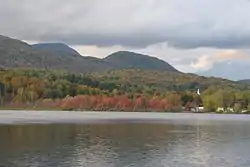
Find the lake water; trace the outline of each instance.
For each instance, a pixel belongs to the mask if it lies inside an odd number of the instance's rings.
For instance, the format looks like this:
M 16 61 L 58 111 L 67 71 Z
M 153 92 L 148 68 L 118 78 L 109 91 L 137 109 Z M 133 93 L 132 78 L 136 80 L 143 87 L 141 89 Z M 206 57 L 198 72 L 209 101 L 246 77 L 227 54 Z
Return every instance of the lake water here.
M 0 167 L 250 167 L 250 117 L 242 115 L 238 116 L 234 115 L 180 114 L 128 113 L 89 113 L 47 112 L 14 112 L 4 111 L 0 113 Z

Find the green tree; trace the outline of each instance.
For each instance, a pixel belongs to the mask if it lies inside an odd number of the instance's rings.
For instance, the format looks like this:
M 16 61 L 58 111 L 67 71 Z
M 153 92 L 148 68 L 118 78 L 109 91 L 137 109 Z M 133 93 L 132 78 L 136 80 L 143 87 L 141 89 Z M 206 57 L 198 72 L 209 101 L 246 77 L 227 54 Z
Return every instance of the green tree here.
M 208 111 L 215 112 L 218 107 L 219 107 L 219 105 L 216 100 L 214 95 L 205 95 L 207 96 L 203 96 L 202 101 L 203 99 L 203 106 L 206 111 Z
M 192 93 L 186 93 L 181 96 L 182 106 L 186 105 L 188 102 L 193 102 L 194 101 L 194 97 Z

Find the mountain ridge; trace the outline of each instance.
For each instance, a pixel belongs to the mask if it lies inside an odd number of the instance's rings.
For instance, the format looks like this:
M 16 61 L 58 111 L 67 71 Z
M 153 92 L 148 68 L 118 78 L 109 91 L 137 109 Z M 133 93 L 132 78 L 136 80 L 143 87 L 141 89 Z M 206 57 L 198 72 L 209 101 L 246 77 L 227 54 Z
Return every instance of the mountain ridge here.
M 45 43 L 30 45 L 22 41 L 4 36 L 0 36 L 0 66 L 6 68 L 21 68 L 25 67 L 36 68 L 61 69 L 67 70 L 73 72 L 83 72 L 102 71 L 114 69 L 124 69 L 133 68 L 153 70 L 163 70 L 171 72 L 178 72 L 175 68 L 166 62 L 157 58 L 146 55 L 141 54 L 127 51 L 116 52 L 102 59 L 94 57 L 90 57 L 81 56 L 77 51 L 65 44 L 61 43 Z M 126 57 L 130 59 L 125 61 L 124 62 L 124 58 L 121 58 L 121 54 Z
M 32 46 L 22 41 L 3 36 L 0 36 L 0 66 L 4 68 L 27 68 L 25 67 L 31 68 L 60 69 L 75 72 L 92 71 L 93 69 L 97 70 L 107 70 L 111 68 L 107 62 L 97 59 L 94 61 L 89 59 L 82 56 L 67 56 L 67 54 L 63 54 L 53 51 L 45 49 L 39 49 Z

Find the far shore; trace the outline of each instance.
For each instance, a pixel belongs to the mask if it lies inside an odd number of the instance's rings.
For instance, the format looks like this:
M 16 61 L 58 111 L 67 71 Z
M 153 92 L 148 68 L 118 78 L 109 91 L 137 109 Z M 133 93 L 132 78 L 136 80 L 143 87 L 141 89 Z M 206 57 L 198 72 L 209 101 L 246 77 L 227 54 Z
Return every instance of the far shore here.
M 103 123 L 170 123 L 168 122 L 181 124 L 184 123 L 192 123 L 196 122 L 201 123 L 205 123 L 211 121 L 250 121 L 250 115 L 234 114 L 236 115 L 228 114 L 218 114 L 206 113 L 202 114 L 188 113 L 165 113 L 143 112 L 96 112 L 98 111 L 92 112 L 85 112 L 63 111 L 26 111 L 0 110 L 0 124 L 62 124 L 66 123 L 70 124 Z
M 131 111 L 107 110 L 108 111 L 100 110 L 63 110 L 60 108 L 45 108 L 27 107 L 18 108 L 16 107 L 2 107 L 4 106 L 0 107 L 0 111 L 31 111 L 35 112 L 40 111 L 48 111 L 69 112 L 108 112 L 112 113 L 116 112 L 121 113 L 121 112 L 130 113 L 171 113 L 188 114 L 215 114 L 237 115 L 249 115 L 249 113 L 244 113 L 226 112 L 214 112 L 200 111 L 194 112 L 196 111 L 189 111 L 185 110 L 179 111 L 159 111 L 153 111 L 145 110 Z

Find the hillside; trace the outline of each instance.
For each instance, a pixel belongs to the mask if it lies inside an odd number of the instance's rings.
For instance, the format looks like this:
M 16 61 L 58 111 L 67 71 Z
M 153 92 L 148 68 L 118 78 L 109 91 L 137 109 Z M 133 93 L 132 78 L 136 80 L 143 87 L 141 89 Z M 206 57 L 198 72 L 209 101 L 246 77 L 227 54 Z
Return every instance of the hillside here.
M 63 52 L 58 53 L 58 51 L 51 51 L 51 49 L 39 49 L 30 45 L 19 40 L 8 38 L 9 37 L 0 36 L 0 66 L 6 68 L 17 68 L 21 67 L 30 68 L 41 68 L 52 69 L 65 70 L 73 72 L 77 72 L 94 71 L 111 69 L 112 67 L 106 62 L 96 58 L 92 58 L 80 56 L 70 56 L 66 53 L 62 51 Z M 59 49 L 54 49 L 57 50 Z
M 70 56 L 80 56 L 80 55 L 77 51 L 65 44 L 61 43 L 38 43 L 40 44 L 36 44 L 32 45 L 33 48 L 46 50 L 54 52 L 60 54 L 64 54 Z
M 217 88 L 229 87 L 238 89 L 242 89 L 246 88 L 244 84 L 224 79 L 212 77 L 204 77 L 193 74 L 188 74 L 168 72 L 164 72 L 148 70 L 124 69 L 126 70 L 114 70 L 103 72 L 97 72 L 91 73 L 91 76 L 102 82 L 107 82 L 111 84 L 124 85 L 129 85 L 130 89 L 149 91 L 153 92 L 157 90 L 158 92 L 165 91 L 195 91 L 199 88 L 202 91 L 206 90 L 209 87 L 219 87 Z M 128 91 L 130 90 L 125 90 Z
M 178 72 L 176 69 L 166 62 L 155 57 L 153 57 L 146 55 L 136 53 L 125 51 L 120 51 L 110 55 L 103 59 L 113 65 L 117 66 L 120 69 L 141 69 L 152 70 L 163 71 L 174 72 Z

